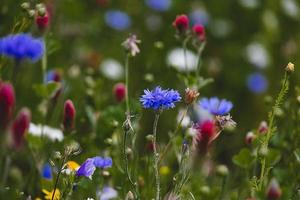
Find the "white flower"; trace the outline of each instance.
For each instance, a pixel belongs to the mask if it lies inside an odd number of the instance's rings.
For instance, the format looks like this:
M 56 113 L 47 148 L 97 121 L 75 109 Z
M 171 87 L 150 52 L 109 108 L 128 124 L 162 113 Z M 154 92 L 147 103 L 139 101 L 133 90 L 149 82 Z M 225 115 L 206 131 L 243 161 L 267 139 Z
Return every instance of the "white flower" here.
M 138 40 L 136 35 L 133 34 L 129 36 L 122 44 L 122 45 L 126 50 L 130 52 L 131 56 L 134 56 L 140 52 L 139 48 L 138 48 L 137 44 L 141 42 L 142 41 Z
M 110 59 L 106 59 L 103 61 L 102 62 L 100 66 L 100 70 L 105 77 L 112 80 L 118 80 L 123 77 L 124 71 L 123 67 L 117 60 L 113 59 L 109 58 Z
M 44 125 L 44 126 L 40 124 L 36 125 L 37 124 L 30 123 L 29 130 L 29 134 L 31 134 L 35 136 L 41 136 L 42 134 L 46 137 L 53 141 L 58 140 L 58 141 L 62 141 L 64 137 L 62 131 L 59 129 L 54 128 Z
M 183 48 L 175 48 L 168 53 L 166 62 L 167 62 L 168 65 L 173 67 L 177 69 L 179 71 L 184 72 L 186 71 L 185 62 L 184 52 Z M 195 53 L 189 50 L 186 50 L 187 69 L 188 71 L 192 71 L 196 70 L 197 61 L 197 57 Z
M 267 51 L 263 45 L 257 42 L 254 42 L 250 44 L 246 47 L 246 55 L 250 63 L 256 66 L 257 67 L 262 69 L 266 67 L 269 63 L 269 55 Z

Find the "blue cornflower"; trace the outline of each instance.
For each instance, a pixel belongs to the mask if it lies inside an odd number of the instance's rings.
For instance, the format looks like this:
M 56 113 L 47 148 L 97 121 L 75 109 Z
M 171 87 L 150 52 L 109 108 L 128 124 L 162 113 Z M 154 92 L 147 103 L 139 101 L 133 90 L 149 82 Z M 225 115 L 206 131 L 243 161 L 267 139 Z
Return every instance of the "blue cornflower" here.
M 50 164 L 47 163 L 43 166 L 41 174 L 44 179 L 46 179 L 51 180 L 52 178 L 52 169 Z
M 105 21 L 107 25 L 116 30 L 121 31 L 126 29 L 130 27 L 131 23 L 131 19 L 127 14 L 127 13 L 117 10 L 110 10 L 105 13 Z
M 40 39 L 33 38 L 31 35 L 22 33 L 20 34 L 14 34 L 6 36 L 7 37 L 0 38 L 0 55 L 4 55 L 10 57 L 11 57 L 19 61 L 23 59 L 28 59 L 34 62 L 38 60 L 43 56 L 45 48 L 44 41 Z
M 87 177 L 91 179 L 92 175 L 93 175 L 95 170 L 96 170 L 96 168 L 94 164 L 94 159 L 90 158 L 88 158 L 80 167 L 77 171 L 76 174 L 78 176 L 83 176 Z
M 98 156 L 93 158 L 94 160 L 94 165 L 99 168 L 107 168 L 112 166 L 112 159 L 110 158 L 103 158 Z
M 145 0 L 146 5 L 152 9 L 158 11 L 166 11 L 170 8 L 171 4 L 171 0 Z
M 181 99 L 180 94 L 175 90 L 168 90 L 170 89 L 164 90 L 160 87 L 156 87 L 154 90 L 150 91 L 147 89 L 148 90 L 144 90 L 144 95 L 140 98 L 140 102 L 141 102 L 144 108 L 149 109 L 159 110 L 160 109 L 167 109 L 175 107 L 175 104 L 173 103 L 179 102 Z
M 259 73 L 252 73 L 254 74 L 250 74 L 247 79 L 247 86 L 250 91 L 257 94 L 260 94 L 266 91 L 268 84 L 267 80 L 264 75 L 263 75 Z
M 213 97 L 209 99 L 208 98 L 204 98 L 199 101 L 199 105 L 204 109 L 210 112 L 211 114 L 216 115 L 225 115 L 229 113 L 233 106 L 233 105 L 231 102 L 224 99 L 221 100 L 216 97 Z

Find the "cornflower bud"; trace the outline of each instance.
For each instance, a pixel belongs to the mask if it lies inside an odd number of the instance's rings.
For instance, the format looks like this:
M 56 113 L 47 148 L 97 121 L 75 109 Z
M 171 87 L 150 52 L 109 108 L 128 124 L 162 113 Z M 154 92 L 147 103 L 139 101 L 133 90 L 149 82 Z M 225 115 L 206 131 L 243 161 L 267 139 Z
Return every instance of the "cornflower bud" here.
M 64 110 L 63 123 L 65 130 L 70 130 L 74 128 L 75 122 L 76 111 L 72 101 L 71 100 L 67 100 L 64 105 Z
M 126 92 L 126 87 L 124 83 L 118 83 L 114 86 L 113 91 L 114 95 L 117 102 L 122 102 L 125 98 L 126 94 L 127 90 Z
M 189 25 L 189 19 L 186 15 L 182 14 L 183 15 L 178 15 L 174 21 L 172 25 L 176 28 L 179 34 L 182 34 L 186 33 L 187 29 L 188 31 Z
M 27 108 L 23 108 L 18 115 L 14 122 L 12 126 L 12 134 L 13 144 L 15 148 L 19 149 L 22 145 L 24 140 L 24 136 L 29 127 L 29 126 L 31 119 L 31 112 Z
M 252 143 L 255 139 L 256 137 L 252 131 L 249 131 L 246 135 L 245 139 L 245 143 L 248 145 L 252 144 Z
M 258 128 L 258 132 L 261 134 L 266 134 L 268 131 L 268 125 L 266 121 L 262 121 L 259 126 Z
M 201 41 L 205 40 L 206 37 L 205 28 L 204 26 L 200 24 L 195 24 L 197 25 L 194 25 L 192 29 L 193 29 L 193 33 L 197 36 L 197 38 Z
M 12 117 L 14 108 L 15 106 L 15 95 L 14 90 L 12 85 L 8 83 L 2 83 L 0 86 L 0 127 L 2 128 L 6 128 Z
M 282 194 L 282 193 L 281 189 L 276 179 L 273 178 L 270 182 L 268 187 L 267 189 L 266 196 L 268 200 L 275 200 L 280 199 L 280 198 Z
M 49 15 L 45 7 L 38 9 L 37 14 L 36 12 L 35 22 L 40 31 L 43 31 L 48 27 L 49 23 Z

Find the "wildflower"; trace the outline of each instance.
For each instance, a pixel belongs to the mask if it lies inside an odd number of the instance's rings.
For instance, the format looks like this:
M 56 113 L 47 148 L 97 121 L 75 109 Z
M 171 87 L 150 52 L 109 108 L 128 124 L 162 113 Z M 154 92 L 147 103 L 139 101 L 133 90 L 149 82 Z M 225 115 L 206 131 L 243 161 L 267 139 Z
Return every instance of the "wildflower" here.
M 54 128 L 47 126 L 39 124 L 30 123 L 29 130 L 28 129 L 29 134 L 33 135 L 38 136 L 38 137 L 42 135 L 48 138 L 53 141 L 57 140 L 58 141 L 62 141 L 64 137 L 62 131 L 59 129 Z
M 49 191 L 45 189 L 44 189 L 41 191 L 45 194 L 44 199 L 47 200 L 52 200 L 52 196 L 54 192 L 54 190 L 50 191 Z M 53 200 L 60 200 L 61 196 L 60 190 L 57 188 L 56 188 Z
M 112 159 L 110 158 L 103 158 L 98 156 L 93 158 L 94 159 L 94 163 L 95 167 L 101 168 L 104 169 L 112 166 Z
M 273 178 L 270 182 L 268 187 L 267 190 L 266 196 L 268 200 L 275 200 L 280 199 L 280 198 L 282 194 L 281 188 L 280 187 L 276 179 Z
M 186 52 L 186 60 L 184 54 L 184 49 L 182 48 L 175 48 L 168 52 L 166 61 L 169 66 L 172 67 L 181 72 L 186 72 L 186 70 L 191 71 L 195 71 L 197 68 L 197 55 L 192 51 L 187 49 Z M 185 64 L 185 63 L 185 59 L 187 62 L 187 70 Z
M 124 73 L 124 70 L 122 65 L 118 61 L 114 59 L 109 58 L 104 60 L 103 60 L 100 66 L 100 70 L 103 75 L 107 78 L 113 80 L 118 80 L 122 78 Z
M 249 131 L 246 135 L 245 139 L 245 143 L 248 145 L 252 144 L 252 143 L 255 139 L 256 138 L 253 132 L 251 131 Z
M 94 172 L 96 169 L 96 168 L 94 164 L 94 159 L 90 158 L 88 158 L 80 167 L 77 171 L 76 175 L 79 176 L 84 176 L 89 178 L 92 179 L 92 176 Z
M 130 55 L 133 56 L 134 56 L 140 52 L 139 48 L 138 48 L 137 44 L 141 42 L 142 41 L 138 40 L 136 35 L 135 34 L 131 34 L 122 44 L 122 45 L 125 49 L 126 51 L 130 52 Z
M 46 82 L 52 82 L 50 81 L 57 82 L 61 82 L 61 76 L 58 72 L 54 70 L 51 70 L 47 72 L 46 78 Z
M 27 108 L 23 108 L 18 115 L 16 119 L 13 123 L 12 128 L 12 135 L 14 146 L 14 147 L 19 148 L 20 148 L 23 142 L 26 131 L 28 130 L 31 119 L 31 113 Z
M 261 122 L 258 128 L 258 132 L 261 134 L 266 134 L 268 130 L 268 125 L 266 121 L 261 121 Z
M 268 84 L 267 80 L 264 75 L 263 75 L 259 73 L 252 73 L 254 74 L 250 74 L 247 79 L 247 86 L 250 91 L 256 94 L 260 94 L 266 91 Z
M 49 23 L 49 14 L 46 8 L 44 7 L 40 8 L 39 8 L 36 14 L 35 21 L 36 25 L 38 26 L 39 30 L 43 31 L 48 27 Z
M 51 180 L 52 178 L 52 168 L 50 164 L 48 163 L 47 163 L 43 166 L 41 174 L 44 179 Z
M 38 60 L 43 56 L 45 48 L 44 41 L 40 39 L 33 38 L 32 36 L 28 34 L 21 33 L 19 34 L 14 34 L 6 36 L 7 37 L 0 38 L 0 55 L 3 55 L 14 58 L 15 60 L 19 61 L 23 59 L 28 59 L 34 62 Z
M 198 123 L 195 127 L 196 131 L 197 129 L 197 133 L 194 137 L 194 142 L 193 140 L 194 146 L 200 153 L 206 153 L 208 149 L 209 146 L 214 139 L 216 139 L 219 134 L 217 133 L 217 129 L 213 120 L 207 120 L 199 124 Z
M 107 25 L 116 30 L 121 31 L 125 30 L 130 27 L 131 23 L 131 18 L 127 15 L 128 14 L 119 10 L 110 10 L 105 13 L 105 21 Z
M 170 1 L 172 0 L 145 0 L 146 5 L 154 10 L 159 11 L 167 11 L 170 7 L 172 2 Z
M 5 128 L 6 128 L 11 119 L 13 114 L 13 110 L 15 105 L 15 95 L 14 90 L 12 85 L 8 83 L 1 83 L 0 88 L 0 127 Z
M 74 161 L 68 161 L 65 165 L 66 168 L 63 169 L 62 172 L 63 173 L 67 175 L 69 175 L 77 171 L 80 167 L 80 165 Z
M 73 102 L 71 100 L 67 100 L 64 105 L 64 110 L 63 123 L 65 130 L 70 130 L 74 128 L 76 112 Z
M 193 29 L 193 33 L 197 36 L 197 38 L 201 41 L 205 40 L 206 35 L 205 31 L 205 27 L 204 26 L 200 24 L 195 24 L 197 25 L 194 25 L 192 29 Z
M 113 188 L 108 186 L 106 186 L 101 190 L 103 191 L 98 191 L 97 194 L 98 199 L 103 200 L 108 200 L 116 198 L 118 196 L 118 192 Z
M 177 29 L 178 33 L 183 34 L 181 33 L 185 33 L 188 30 L 189 26 L 189 18 L 185 15 L 178 15 L 174 21 L 173 24 L 173 26 Z
M 168 90 L 170 89 L 164 90 L 160 87 L 156 87 L 154 90 L 150 91 L 147 89 L 148 90 L 144 90 L 144 94 L 140 99 L 141 102 L 144 108 L 149 109 L 159 110 L 160 109 L 168 109 L 176 107 L 174 103 L 178 102 L 182 99 L 181 98 L 179 94 L 176 90 Z
M 287 68 L 285 68 L 287 72 L 294 72 L 294 64 L 290 62 L 289 62 L 286 67 Z
M 126 92 L 126 87 L 124 83 L 118 83 L 114 86 L 113 91 L 116 101 L 117 99 L 117 102 L 122 102 L 125 98 L 126 94 L 127 90 Z
M 185 90 L 185 103 L 188 105 L 192 104 L 197 98 L 200 94 L 198 91 L 188 88 Z
M 216 97 L 213 97 L 209 99 L 208 98 L 204 98 L 199 101 L 199 105 L 204 109 L 210 112 L 211 114 L 216 115 L 221 115 L 221 116 L 225 115 L 229 113 L 233 106 L 233 105 L 231 102 L 224 99 L 221 100 Z

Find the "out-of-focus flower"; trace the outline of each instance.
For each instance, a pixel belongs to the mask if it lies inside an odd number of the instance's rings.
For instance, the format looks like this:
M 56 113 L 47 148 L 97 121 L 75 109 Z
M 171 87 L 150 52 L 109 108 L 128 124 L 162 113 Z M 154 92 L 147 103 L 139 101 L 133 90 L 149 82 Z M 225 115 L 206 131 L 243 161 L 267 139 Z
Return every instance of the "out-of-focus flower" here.
M 246 47 L 246 55 L 250 63 L 254 65 L 255 67 L 263 69 L 269 65 L 269 55 L 267 51 L 264 46 L 260 43 L 256 42 L 254 42 L 250 44 Z
M 42 168 L 41 174 L 44 179 L 51 180 L 52 178 L 52 168 L 50 164 L 48 163 L 46 163 Z
M 69 175 L 72 173 L 76 172 L 80 167 L 80 165 L 74 161 L 68 161 L 65 165 L 65 167 L 62 171 L 62 173 Z
M 98 199 L 103 200 L 108 200 L 116 198 L 118 196 L 118 192 L 113 188 L 108 186 L 106 186 L 101 190 L 103 191 L 98 191 L 97 194 Z
M 211 114 L 216 115 L 221 115 L 221 116 L 225 115 L 229 113 L 233 106 L 233 105 L 231 102 L 224 99 L 221 99 L 221 100 L 216 97 L 213 97 L 209 99 L 208 98 L 204 98 L 199 101 L 199 105 L 204 109 L 210 112 Z
M 125 200 L 135 200 L 134 194 L 130 191 L 129 191 L 126 196 Z
M 258 7 L 260 3 L 258 0 L 239 0 L 239 3 L 244 7 L 250 9 L 254 9 Z
M 193 11 L 189 14 L 190 21 L 191 20 L 192 25 L 196 24 L 200 24 L 207 25 L 209 21 L 209 16 L 205 10 L 203 9 L 197 9 Z
M 55 70 L 51 70 L 47 72 L 46 77 L 46 82 L 51 82 L 51 81 L 55 82 L 59 82 L 61 81 L 61 77 L 60 73 Z
M 126 87 L 124 83 L 118 83 L 114 86 L 113 91 L 116 101 L 117 99 L 117 102 L 122 102 L 125 98 L 126 94 L 127 90 L 126 92 Z
M 193 29 L 193 33 L 197 36 L 197 38 L 201 41 L 205 40 L 206 37 L 205 28 L 203 25 L 199 24 L 195 24 L 192 29 Z
M 152 14 L 148 16 L 145 20 L 146 25 L 149 30 L 152 31 L 156 31 L 160 30 L 161 26 L 162 28 L 163 22 L 162 17 L 160 15 Z
M 261 134 L 266 134 L 268 130 L 268 125 L 266 121 L 261 121 L 258 128 L 258 132 Z
M 130 52 L 130 55 L 133 56 L 134 56 L 140 52 L 140 50 L 137 45 L 137 44 L 141 42 L 142 41 L 138 40 L 136 35 L 135 34 L 131 34 L 122 44 L 122 45 L 125 49 L 126 51 Z
M 188 30 L 189 26 L 189 19 L 186 15 L 182 14 L 183 15 L 177 15 L 172 25 L 174 26 L 179 34 L 183 34 Z
M 94 159 L 90 158 L 88 158 L 80 167 L 77 171 L 76 175 L 79 176 L 84 176 L 89 178 L 92 179 L 92 174 L 93 176 L 95 169 L 96 171 L 96 168 L 94 164 Z
M 15 60 L 19 61 L 23 59 L 28 59 L 34 62 L 38 60 L 43 56 L 45 48 L 44 41 L 40 39 L 33 38 L 32 36 L 28 34 L 21 33 L 19 34 L 14 34 L 6 36 L 7 37 L 0 38 L 0 55 L 2 55 L 14 58 Z
M 98 156 L 93 158 L 94 159 L 94 163 L 95 167 L 101 168 L 103 169 L 108 168 L 112 166 L 112 159 L 110 158 L 103 158 Z
M 5 128 L 6 128 L 12 117 L 14 108 L 15 106 L 15 95 L 14 90 L 12 85 L 8 83 L 1 83 L 0 88 L 0 127 Z
M 44 7 L 43 7 L 39 9 L 36 14 L 35 18 L 35 22 L 37 26 L 39 29 L 39 30 L 43 31 L 48 27 L 49 23 L 49 15 L 47 9 Z
M 15 148 L 20 148 L 22 145 L 24 140 L 24 136 L 29 127 L 29 126 L 31 119 L 31 113 L 29 109 L 25 108 L 23 108 L 19 113 L 17 117 L 13 123 L 12 128 L 12 132 L 13 144 Z
M 232 129 L 236 127 L 236 122 L 234 121 L 233 120 L 230 114 L 226 115 L 222 115 L 224 116 L 218 115 L 217 114 L 216 119 L 217 125 L 218 125 L 220 129 L 226 129 L 224 128 Z
M 167 176 L 170 172 L 170 168 L 167 166 L 161 166 L 159 170 L 160 175 L 165 176 Z
M 52 200 L 52 196 L 54 192 L 54 190 L 50 191 L 49 191 L 45 189 L 43 189 L 42 192 L 43 192 L 45 196 L 44 197 L 45 200 Z M 56 188 L 53 200 L 60 200 L 61 198 L 61 194 L 59 189 L 57 188 Z
M 116 30 L 120 31 L 125 30 L 130 27 L 131 23 L 131 20 L 127 13 L 123 12 L 119 10 L 110 10 L 105 13 L 105 21 L 107 25 Z
M 62 131 L 60 129 L 56 129 L 48 126 L 39 124 L 37 125 L 31 122 L 29 128 L 28 133 L 35 136 L 39 136 L 40 137 L 42 135 L 48 138 L 53 141 L 57 140 L 58 141 L 62 141 L 64 137 Z
M 180 101 L 181 99 L 180 94 L 175 90 L 170 90 L 168 89 L 164 90 L 160 87 L 156 87 L 155 89 L 151 91 L 147 89 L 148 90 L 144 90 L 144 95 L 140 98 L 140 102 L 141 102 L 144 108 L 149 109 L 159 110 L 160 109 L 168 109 L 173 108 L 175 107 L 175 103 Z
M 229 170 L 227 166 L 225 165 L 219 165 L 216 167 L 216 171 L 219 176 L 227 176 L 229 174 Z
M 100 70 L 105 77 L 109 79 L 116 80 L 118 80 L 123 77 L 124 71 L 123 67 L 117 60 L 108 58 L 110 59 L 107 59 L 103 60 L 100 66 Z
M 258 94 L 265 92 L 268 86 L 268 83 L 266 77 L 259 73 L 252 73 L 254 74 L 250 74 L 247 79 L 247 86 L 251 92 Z
M 192 104 L 197 98 L 200 94 L 199 92 L 193 89 L 187 88 L 185 91 L 185 103 L 188 105 Z
M 152 9 L 158 11 L 167 11 L 170 7 L 172 2 L 170 1 L 172 0 L 145 0 L 146 5 Z
M 287 68 L 285 68 L 287 72 L 294 72 L 294 64 L 290 62 L 289 62 L 286 67 Z
M 183 118 L 183 120 L 182 117 L 186 111 L 184 109 L 180 109 L 177 116 L 177 122 L 180 123 L 181 118 L 182 120 L 181 125 L 183 127 L 188 127 L 190 125 L 191 121 L 190 117 L 186 114 Z
M 252 143 L 255 139 L 256 137 L 252 131 L 250 131 L 246 134 L 245 139 L 245 143 L 248 145 L 252 144 Z
M 299 17 L 299 11 L 300 13 L 299 7 L 297 3 L 297 1 L 293 0 L 281 0 L 281 4 L 284 12 L 285 12 L 285 14 L 293 18 L 298 19 Z
M 184 52 L 183 48 L 177 48 L 173 49 L 169 52 L 168 53 L 166 61 L 167 61 L 168 66 L 170 66 L 176 68 L 178 71 L 183 72 L 189 71 L 193 71 L 197 69 L 197 58 L 196 54 L 192 51 L 188 50 L 186 50 L 186 54 L 187 60 L 186 58 L 187 64 L 187 71 L 186 68 L 185 63 Z
M 65 130 L 70 130 L 74 128 L 76 112 L 73 102 L 71 100 L 67 100 L 64 105 L 64 110 L 63 123 Z
M 281 188 L 280 187 L 276 179 L 275 178 L 271 179 L 271 180 L 267 189 L 266 196 L 268 200 L 275 200 L 280 199 L 280 198 L 282 194 Z

